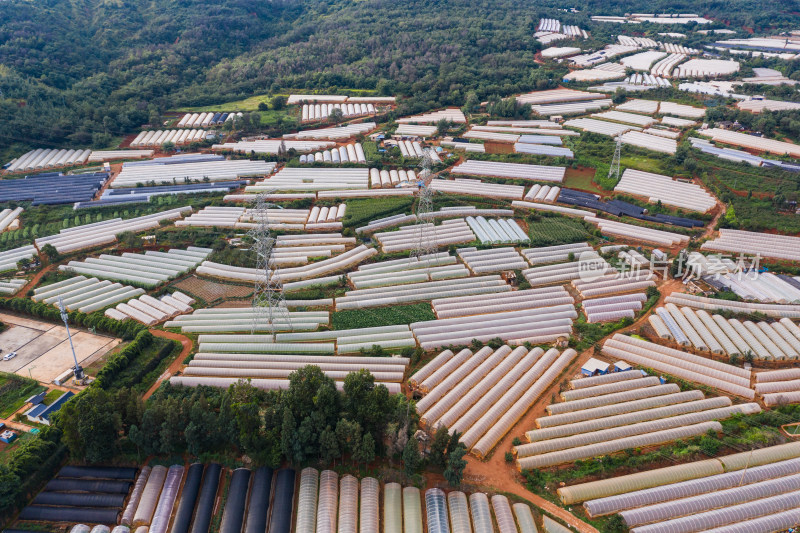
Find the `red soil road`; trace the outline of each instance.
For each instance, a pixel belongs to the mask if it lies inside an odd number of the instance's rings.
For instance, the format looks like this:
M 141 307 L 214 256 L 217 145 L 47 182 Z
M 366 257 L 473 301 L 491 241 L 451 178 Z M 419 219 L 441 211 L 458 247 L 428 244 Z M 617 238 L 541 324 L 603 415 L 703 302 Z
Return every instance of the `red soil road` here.
M 16 293 L 24 296 L 27 292 L 35 287 L 39 282 L 44 275 L 54 269 L 55 265 L 51 264 L 43 268 L 37 273 L 34 276 L 30 281 Z
M 182 351 L 164 372 L 144 395 L 143 400 L 147 400 L 158 388 L 164 380 L 170 377 L 180 370 L 186 357 L 192 352 L 193 345 L 190 339 L 180 334 L 161 330 L 151 329 L 150 331 L 154 336 L 178 341 L 182 344 Z

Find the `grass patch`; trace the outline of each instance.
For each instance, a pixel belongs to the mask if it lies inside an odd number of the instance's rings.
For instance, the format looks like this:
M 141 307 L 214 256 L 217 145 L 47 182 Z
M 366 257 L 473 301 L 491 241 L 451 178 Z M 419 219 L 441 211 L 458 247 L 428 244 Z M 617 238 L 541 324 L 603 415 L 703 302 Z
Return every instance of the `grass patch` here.
M 65 393 L 64 391 L 57 389 L 53 389 L 48 392 L 45 396 L 43 400 L 44 404 L 49 406 Z
M 555 245 L 568 244 L 585 240 L 590 237 L 590 233 L 586 229 L 581 221 L 562 217 L 542 217 L 541 220 L 529 222 L 529 235 L 531 239 L 531 246 L 535 247 Z
M 630 168 L 642 171 L 661 174 L 669 174 L 669 170 L 665 168 L 664 164 L 662 159 L 658 159 L 641 155 L 631 155 L 629 156 L 621 156 L 620 161 L 620 165 L 623 169 Z
M 5 418 L 9 417 L 24 405 L 26 399 L 33 395 L 46 390 L 46 388 L 33 380 L 12 374 L 1 373 L 0 376 L 0 417 Z
M 581 190 L 597 192 L 601 192 L 601 190 L 594 181 L 596 170 L 589 168 L 585 168 L 582 170 L 567 168 L 563 185 L 564 187 Z
M 177 112 L 191 112 L 195 113 L 213 111 L 218 112 L 241 111 L 256 111 L 261 102 L 269 104 L 271 96 L 267 94 L 255 95 L 245 99 L 238 100 L 212 105 L 188 107 L 182 107 L 175 110 Z
M 334 330 L 361 328 L 408 324 L 419 321 L 434 320 L 435 316 L 429 303 L 421 303 L 372 309 L 362 309 L 337 311 L 332 314 L 332 325 Z

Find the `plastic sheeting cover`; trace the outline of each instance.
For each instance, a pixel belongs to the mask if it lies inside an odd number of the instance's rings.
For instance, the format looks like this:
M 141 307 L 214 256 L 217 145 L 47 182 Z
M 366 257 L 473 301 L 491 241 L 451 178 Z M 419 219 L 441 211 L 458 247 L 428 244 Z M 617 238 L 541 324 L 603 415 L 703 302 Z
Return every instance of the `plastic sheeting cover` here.
M 251 474 L 251 470 L 244 468 L 239 468 L 233 471 L 220 527 L 220 533 L 241 533 Z
M 273 508 L 270 516 L 269 529 L 269 533 L 290 533 L 291 529 L 293 507 L 294 505 L 295 480 L 296 474 L 294 469 L 282 469 L 277 472 L 275 483 L 275 492 L 272 505 Z
M 207 466 L 197 503 L 197 509 L 192 526 L 191 533 L 208 533 L 211 521 L 216 495 L 219 485 L 221 470 L 221 465 L 217 463 L 212 463 Z
M 260 467 L 255 471 L 251 485 L 246 519 L 244 533 L 265 533 L 267 524 L 267 518 L 269 514 L 271 493 L 273 476 L 273 470 L 268 467 Z
M 425 492 L 425 500 L 427 524 L 427 529 L 428 533 L 449 533 L 449 523 L 447 513 L 447 509 L 445 497 L 445 493 L 440 489 L 436 488 L 432 488 Z
M 199 492 L 204 470 L 204 465 L 199 463 L 195 463 L 189 466 L 172 526 L 171 533 L 188 533 L 189 528 Z

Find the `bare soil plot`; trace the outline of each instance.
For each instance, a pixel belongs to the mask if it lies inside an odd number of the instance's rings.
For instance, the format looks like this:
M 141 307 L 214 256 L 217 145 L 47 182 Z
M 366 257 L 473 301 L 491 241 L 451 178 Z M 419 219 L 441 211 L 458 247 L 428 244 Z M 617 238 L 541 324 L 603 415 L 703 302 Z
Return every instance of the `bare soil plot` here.
M 15 350 L 18 355 L 9 361 L 0 361 L 0 370 L 35 379 L 41 382 L 49 383 L 74 364 L 65 326 L 61 325 L 0 313 L 0 321 L 9 325 L 8 329 L 0 334 L 0 348 L 4 354 Z M 72 330 L 73 343 L 79 363 L 86 365 L 98 358 L 120 343 L 120 339 L 94 334 L 79 330 Z
M 218 300 L 230 298 L 243 298 L 252 294 L 254 290 L 252 284 L 240 285 L 223 283 L 200 278 L 193 275 L 173 284 L 172 287 L 188 294 L 199 298 L 208 303 L 212 303 Z

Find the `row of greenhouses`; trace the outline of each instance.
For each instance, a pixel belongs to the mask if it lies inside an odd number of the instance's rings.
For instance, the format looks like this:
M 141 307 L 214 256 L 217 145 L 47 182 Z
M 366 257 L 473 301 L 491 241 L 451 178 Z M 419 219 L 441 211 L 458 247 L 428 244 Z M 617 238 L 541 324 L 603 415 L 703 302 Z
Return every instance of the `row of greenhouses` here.
M 423 424 L 432 430 L 444 426 L 451 432 L 457 431 L 462 434 L 461 441 L 478 456 L 486 456 L 569 365 L 578 354 L 569 348 L 563 352 L 553 349 L 546 352 L 540 348 L 529 350 L 523 347 L 503 346 L 495 350 L 486 346 L 474 353 L 467 348 L 455 354 L 450 350 L 443 351 L 410 378 L 408 385 L 426 395 L 416 403 Z
M 570 282 L 582 298 L 587 299 L 611 296 L 644 291 L 648 288 L 656 286 L 655 277 L 650 270 L 634 270 L 630 272 L 610 272 L 594 276 L 585 273 Z
M 524 249 L 523 248 L 522 253 L 531 265 L 554 263 L 560 263 L 568 260 L 580 258 L 581 254 L 585 252 L 592 254 L 593 249 L 587 242 L 579 243 Z
M 291 374 L 309 364 L 317 365 L 325 375 L 336 381 L 343 381 L 348 374 L 362 370 L 368 370 L 378 383 L 401 383 L 409 360 L 402 358 L 389 358 L 355 357 L 320 355 L 306 355 L 302 353 L 274 354 L 256 354 L 247 350 L 258 350 L 263 345 L 268 350 L 276 346 L 274 343 L 219 342 L 221 343 L 203 343 L 211 346 L 202 350 L 214 350 L 213 345 L 222 346 L 221 351 L 199 352 L 183 372 L 183 376 L 212 377 L 221 377 L 243 379 L 255 378 L 266 379 L 288 379 Z M 345 353 L 359 353 L 359 349 L 347 349 L 345 342 L 358 343 L 369 336 L 365 335 L 361 337 L 341 337 L 340 341 Z M 292 348 L 306 349 L 313 354 L 319 343 L 298 344 L 291 344 Z
M 17 293 L 20 289 L 26 285 L 27 281 L 21 278 L 10 278 L 6 279 L 0 279 L 0 294 L 7 295 L 12 295 Z
M 688 244 L 689 240 L 688 236 L 668 231 L 660 230 L 598 218 L 593 214 L 585 218 L 586 221 L 599 227 L 603 234 L 622 238 L 628 240 L 634 240 L 669 247 Z
M 593 517 L 618 513 L 632 532 L 681 532 L 702 531 L 746 533 L 758 531 L 784 531 L 796 525 L 798 517 L 797 500 L 800 489 L 800 442 L 785 444 L 644 472 L 558 489 L 563 502 L 569 504 L 585 501 L 584 506 L 588 514 Z
M 707 212 L 716 207 L 716 198 L 698 185 L 687 181 L 674 179 L 668 176 L 630 169 L 626 169 L 614 190 L 620 192 L 647 197 L 650 203 L 659 203 L 690 211 Z
M 59 266 L 60 271 L 78 274 L 94 276 L 99 278 L 131 283 L 151 288 L 191 271 L 205 259 L 213 250 L 190 246 L 185 250 L 171 249 L 166 252 L 147 251 L 143 254 L 131 253 L 123 253 L 120 257 L 102 253 L 98 258 L 88 258 L 83 261 L 71 261 L 67 264 Z
M 166 143 L 171 143 L 175 145 L 182 145 L 205 140 L 208 133 L 202 129 L 174 129 L 172 130 L 142 131 L 129 143 L 132 148 L 147 147 L 160 147 Z
M 338 278 L 335 274 L 345 271 L 357 265 L 378 253 L 375 249 L 361 245 L 339 255 L 316 262 L 294 267 L 281 268 L 274 270 L 271 278 L 276 283 L 280 280 L 285 290 L 308 287 L 328 283 L 335 283 Z M 253 268 L 234 266 L 205 261 L 197 269 L 197 273 L 206 276 L 237 281 L 253 282 L 264 278 L 264 273 Z M 313 239 L 306 242 L 312 243 Z
M 9 172 L 20 172 L 55 167 L 77 165 L 86 162 L 92 150 L 41 149 L 41 148 L 26 153 L 9 163 L 7 170 Z
M 301 155 L 299 159 L 299 163 L 329 163 L 333 164 L 348 163 L 357 163 L 366 164 L 366 157 L 361 143 L 357 142 L 353 143 L 306 155 Z
M 558 198 L 561 191 L 561 188 L 557 186 L 534 184 L 527 192 L 524 197 L 525 200 L 529 200 L 533 202 L 537 202 L 554 203 Z
M 81 275 L 66 280 L 36 288 L 31 298 L 34 302 L 41 302 L 51 305 L 58 306 L 61 301 L 68 310 L 76 310 L 86 314 L 141 296 L 145 293 L 144 289 L 124 285 L 106 280 L 101 281 L 96 277 L 89 278 Z
M 306 140 L 310 139 L 317 140 L 323 139 L 330 140 L 341 140 L 356 137 L 367 133 L 375 129 L 377 126 L 375 122 L 361 122 L 342 126 L 318 129 L 304 130 L 297 133 L 284 135 L 284 139 L 293 139 Z
M 406 170 L 403 169 L 379 170 L 373 167 L 370 171 L 370 185 L 372 188 L 391 187 L 402 184 L 416 183 L 418 178 L 416 172 L 410 169 Z
M 477 179 L 459 178 L 454 179 L 433 179 L 429 185 L 432 190 L 442 193 L 456 195 L 480 196 L 490 198 L 494 198 L 516 200 L 523 198 L 524 190 L 524 186 L 501 184 L 486 182 Z
M 646 294 L 642 292 L 636 292 L 636 293 L 611 296 L 596 297 L 588 299 L 584 299 L 581 304 L 588 323 L 615 321 L 625 317 L 633 319 L 636 313 L 640 312 L 647 298 Z
M 241 308 L 219 308 L 197 309 L 192 314 L 178 316 L 164 324 L 165 327 L 177 327 L 188 333 L 229 333 L 250 332 L 254 329 L 260 332 L 276 330 L 281 331 L 307 331 L 317 329 L 319 325 L 329 323 L 329 312 L 318 312 L 282 311 L 273 316 L 272 325 L 266 312 L 250 307 Z
M 460 108 L 447 108 L 445 109 L 418 115 L 410 116 L 397 119 L 397 124 L 437 124 L 442 120 L 458 124 L 466 124 L 466 117 Z
M 737 472 L 740 479 L 743 475 L 743 471 L 788 460 L 800 458 L 800 442 L 789 442 L 728 455 L 651 470 L 558 488 L 558 494 L 563 504 L 570 505 L 583 502 L 591 516 L 597 516 L 611 514 L 633 506 L 668 501 L 676 484 L 696 480 L 701 483 L 706 479 L 723 473 Z M 627 498 L 626 494 L 638 492 L 637 498 Z M 682 491 L 678 495 L 691 495 Z M 713 484 L 709 490 L 714 490 Z
M 341 222 L 346 211 L 346 204 L 343 203 L 337 206 L 323 207 L 316 206 L 304 209 L 267 209 L 265 218 L 270 230 L 297 231 L 321 231 L 342 230 Z M 208 206 L 183 220 L 176 222 L 176 226 L 221 227 L 245 230 L 252 229 L 262 222 L 257 213 L 250 209 L 239 207 Z
M 18 262 L 22 259 L 32 259 L 38 255 L 36 248 L 32 245 L 26 245 L 21 247 L 1 252 L 0 253 L 0 272 L 15 270 L 18 268 Z
M 617 271 L 604 259 L 595 252 L 591 251 L 585 251 L 576 256 L 573 252 L 568 253 L 567 261 L 531 267 L 522 271 L 523 275 L 530 284 L 535 287 L 556 284 L 561 284 L 580 279 L 593 279 L 606 274 L 617 275 Z
M 527 343 L 536 344 L 544 344 L 568 338 L 572 332 L 573 321 L 578 315 L 571 302 L 559 305 L 530 309 L 498 312 L 413 323 L 410 325 L 421 347 L 426 351 L 452 345 L 466 345 L 474 341 L 487 342 L 496 339 L 501 339 L 509 344 L 518 345 Z
M 520 243 L 529 242 L 530 238 L 522 229 L 514 219 L 504 219 L 500 218 L 496 219 L 479 216 L 476 217 L 468 216 L 465 220 L 472 231 L 474 232 L 481 244 L 499 244 Z
M 117 527 L 114 533 L 129 533 L 134 530 L 158 533 L 183 533 L 208 531 L 214 520 L 220 533 L 238 533 L 242 531 L 269 531 L 273 533 L 290 533 L 295 505 L 295 471 L 291 469 L 273 470 L 267 466 L 254 469 L 240 468 L 232 470 L 229 482 L 225 485 L 227 474 L 218 463 L 194 463 L 186 467 L 180 465 L 143 467 Z M 217 506 L 218 494 L 224 488 L 226 496 Z
M 604 342 L 602 353 L 608 356 L 628 363 L 668 374 L 677 378 L 696 383 L 730 394 L 752 400 L 756 393 L 750 386 L 750 370 L 739 368 L 731 365 L 663 346 L 644 340 L 620 334 L 617 334 Z
M 671 303 L 678 306 L 682 306 L 709 311 L 727 311 L 735 313 L 748 314 L 760 313 L 772 318 L 791 318 L 796 319 L 800 318 L 800 305 L 765 304 L 759 303 L 736 301 L 713 298 L 687 293 L 676 293 L 669 294 L 665 300 L 666 303 Z
M 422 213 L 418 216 L 422 220 L 430 220 L 454 218 L 483 216 L 486 217 L 512 217 L 514 214 L 513 210 L 507 209 L 486 209 L 468 205 L 461 205 L 442 208 L 438 211 L 434 211 L 426 213 Z M 359 234 L 364 233 L 368 234 L 380 230 L 399 226 L 405 224 L 416 222 L 418 220 L 416 215 L 397 214 L 387 217 L 372 220 L 365 226 L 360 227 L 355 230 Z
M 800 261 L 800 237 L 775 234 L 760 233 L 722 228 L 717 238 L 706 241 L 701 245 L 701 249 L 710 251 L 741 254 L 741 253 L 760 257 L 793 261 Z
M 800 276 L 793 277 L 784 275 L 779 275 L 769 272 L 757 273 L 753 272 L 746 274 L 727 273 L 714 278 L 715 282 L 725 286 L 744 300 L 755 301 L 762 303 L 800 304 Z
M 763 395 L 763 400 L 766 406 L 771 406 L 782 405 L 794 403 L 800 403 L 800 368 L 791 368 L 787 369 L 761 372 L 756 374 L 756 392 Z
M 769 361 L 780 360 L 793 360 L 800 357 L 800 327 L 786 318 L 773 322 L 754 322 L 749 320 L 741 321 L 735 318 L 727 319 L 718 314 L 712 315 L 703 310 L 694 310 L 688 307 L 679 308 L 670 302 L 663 307 L 657 308 L 656 314 L 649 316 L 649 322 L 660 338 L 674 342 L 682 346 L 691 346 L 697 351 L 740 356 L 751 355 L 755 358 Z
M 537 428 L 526 433 L 529 443 L 515 446 L 519 469 L 543 468 L 618 452 L 631 448 L 662 444 L 690 435 L 699 435 L 698 430 L 713 428 L 707 424 L 739 414 L 751 414 L 760 412 L 760 407 L 754 403 L 734 405 L 730 398 L 724 396 L 708 398 L 699 390 L 680 392 L 677 386 L 664 384 L 657 377 L 646 377 L 640 372 L 632 370 L 618 373 L 580 379 L 572 382 L 572 389 L 561 394 L 566 401 L 562 404 L 555 404 L 548 407 L 549 416 L 536 419 Z
M 474 248 L 460 248 L 456 251 L 464 264 L 476 275 L 487 273 L 523 269 L 527 268 L 528 264 L 515 248 L 509 247 L 479 250 Z
M 368 115 L 372 115 L 376 113 L 375 105 L 371 103 L 361 104 L 363 103 L 343 103 L 329 104 L 324 103 L 320 104 L 303 104 L 301 110 L 301 122 L 308 122 L 319 121 L 329 119 L 332 114 L 340 112 L 342 117 L 349 118 Z
M 21 520 L 42 523 L 85 521 L 89 523 L 112 525 L 116 524 L 136 475 L 136 467 L 72 466 L 68 465 L 62 467 L 58 472 L 20 513 L 18 517 Z M 109 533 L 109 527 L 100 524 L 96 533 Z M 91 529 L 83 524 L 81 533 L 88 533 Z
M 152 325 L 193 311 L 192 305 L 196 300 L 178 291 L 157 298 L 144 294 L 128 301 L 117 304 L 115 308 L 110 308 L 105 311 L 105 316 L 121 321 L 132 319 L 147 325 Z
M 36 246 L 40 249 L 48 244 L 54 246 L 58 252 L 62 254 L 109 244 L 116 242 L 118 234 L 129 232 L 137 233 L 157 228 L 165 221 L 180 219 L 184 214 L 192 211 L 191 206 L 186 206 L 156 213 L 128 219 L 115 218 L 110 220 L 62 229 L 58 234 L 35 239 Z
M 455 258 L 446 254 L 436 254 L 432 256 L 423 256 L 422 260 L 415 258 L 403 259 L 365 265 L 357 270 L 347 274 L 349 281 L 355 289 L 365 289 L 395 286 L 401 290 L 404 285 L 459 278 L 466 278 L 470 276 L 470 272 L 463 264 L 457 264 Z
M 402 157 L 407 158 L 419 158 L 424 157 L 425 151 L 419 141 L 399 140 L 395 142 L 401 153 Z
M 276 163 L 256 160 L 215 160 L 209 161 L 200 160 L 188 162 L 165 164 L 151 164 L 147 165 L 124 163 L 121 171 L 111 183 L 111 188 L 120 188 L 137 187 L 151 185 L 172 185 L 193 182 L 209 182 L 234 180 L 242 178 L 267 176 L 274 171 Z
M 363 168 L 311 168 L 307 167 L 291 168 L 285 167 L 269 178 L 246 187 L 244 192 L 255 193 L 291 192 L 340 191 L 351 189 L 367 189 L 369 185 L 369 169 Z
M 418 488 L 391 482 L 381 484 L 377 479 L 366 477 L 360 480 L 348 474 L 341 476 L 331 470 L 322 471 L 309 467 L 300 472 L 295 533 L 378 533 L 382 522 L 384 533 L 421 533 L 426 530 L 430 533 L 460 533 L 501 531 L 499 533 L 538 533 L 536 519 L 529 505 L 519 503 L 511 504 L 506 496 L 499 495 L 489 497 L 483 493 L 466 494 L 460 491 L 445 492 L 438 488 L 431 488 L 422 493 Z
M 229 151 L 237 153 L 248 154 L 252 153 L 277 155 L 282 154 L 289 150 L 294 150 L 301 153 L 315 151 L 335 147 L 335 143 L 331 141 L 319 140 L 297 140 L 275 139 L 257 139 L 255 140 L 242 140 L 238 141 L 212 145 L 211 149 L 215 152 L 225 152 Z
M 439 267 L 432 272 L 408 273 L 414 277 L 403 280 L 398 284 L 379 286 L 385 281 L 373 278 L 375 285 L 365 288 L 350 290 L 335 300 L 337 310 L 381 307 L 387 305 L 397 305 L 430 300 L 438 298 L 505 292 L 511 290 L 510 286 L 498 275 L 467 277 L 469 273 L 462 265 Z
M 570 305 L 574 303 L 574 299 L 563 286 L 554 286 L 497 293 L 449 297 L 432 300 L 432 306 L 438 318 L 442 319 L 507 311 L 527 310 L 560 305 Z
M 17 207 L 13 209 L 7 208 L 0 211 L 0 232 L 8 230 L 17 229 L 19 226 L 18 218 L 23 211 L 23 207 Z
M 463 218 L 444 220 L 439 226 L 432 223 L 420 223 L 413 225 L 404 226 L 392 231 L 375 233 L 374 237 L 380 245 L 383 252 L 388 253 L 413 250 L 418 247 L 421 240 L 429 241 L 433 247 L 441 247 L 472 242 L 477 238 Z

